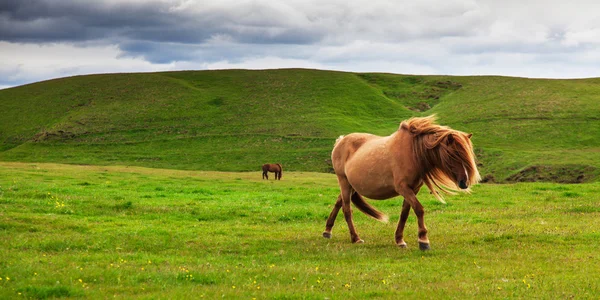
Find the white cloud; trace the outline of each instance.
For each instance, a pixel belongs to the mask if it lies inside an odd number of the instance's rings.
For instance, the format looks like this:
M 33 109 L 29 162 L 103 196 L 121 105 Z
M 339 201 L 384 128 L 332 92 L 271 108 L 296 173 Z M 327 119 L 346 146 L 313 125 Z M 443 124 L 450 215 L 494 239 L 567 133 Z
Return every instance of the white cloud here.
M 562 42 L 563 45 L 568 46 L 578 46 L 587 44 L 591 44 L 600 45 L 600 27 L 595 28 L 587 29 L 577 31 L 567 31 L 564 36 L 564 40 Z
M 65 44 L 49 44 L 43 45 L 0 42 L 0 74 L 4 74 L 6 82 L 28 82 L 75 75 L 101 73 L 138 72 L 163 70 L 169 68 L 170 64 L 153 64 L 138 58 L 126 58 L 120 57 L 121 51 L 115 45 L 92 45 L 85 47 L 77 47 Z

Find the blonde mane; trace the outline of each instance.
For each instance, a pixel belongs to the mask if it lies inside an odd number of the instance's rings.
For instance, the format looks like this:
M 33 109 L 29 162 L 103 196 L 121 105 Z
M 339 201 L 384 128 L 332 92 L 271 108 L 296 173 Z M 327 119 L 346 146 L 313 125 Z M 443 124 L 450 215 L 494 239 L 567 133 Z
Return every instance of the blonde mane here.
M 448 194 L 454 194 L 458 191 L 470 192 L 470 189 L 463 190 L 458 187 L 456 183 L 452 178 L 451 164 L 461 163 L 464 167 L 468 176 L 468 185 L 470 186 L 480 181 L 480 175 L 477 169 L 476 160 L 472 144 L 470 140 L 470 136 L 463 132 L 452 129 L 448 127 L 435 124 L 436 119 L 435 114 L 427 117 L 412 118 L 401 123 L 401 128 L 406 130 L 413 136 L 413 154 L 415 162 L 422 167 L 421 174 L 424 182 L 439 201 L 446 203 L 438 190 Z

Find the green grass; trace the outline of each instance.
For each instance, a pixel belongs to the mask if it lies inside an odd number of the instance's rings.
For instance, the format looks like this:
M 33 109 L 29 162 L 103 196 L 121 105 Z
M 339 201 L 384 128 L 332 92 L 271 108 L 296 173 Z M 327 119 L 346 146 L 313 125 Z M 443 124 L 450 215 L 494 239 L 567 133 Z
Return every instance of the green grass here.
M 77 76 L 47 81 L 0 91 L 0 161 L 15 161 L 105 165 L 126 165 L 187 170 L 254 171 L 265 162 L 281 162 L 286 170 L 324 172 L 330 171 L 329 155 L 334 141 L 341 134 L 362 131 L 387 136 L 397 129 L 401 121 L 410 117 L 437 113 L 441 123 L 473 134 L 482 175 L 497 182 L 516 181 L 592 182 L 600 179 L 600 79 L 554 80 L 483 76 L 472 77 L 399 75 L 393 74 L 353 73 L 297 69 L 252 71 L 246 70 L 197 71 Z
M 392 222 L 386 224 L 375 221 L 356 211 L 355 224 L 366 244 L 352 245 L 343 217 L 339 216 L 330 241 L 320 237 L 338 191 L 335 177 L 330 174 L 307 172 L 284 172 L 282 181 L 262 180 L 260 172 L 205 172 L 114 166 L 79 166 L 52 164 L 1 162 L 0 170 L 0 298 L 141 298 L 145 299 L 184 298 L 298 299 L 385 298 L 411 297 L 440 298 L 595 298 L 600 292 L 597 275 L 600 264 L 596 245 L 600 235 L 600 183 L 571 185 L 549 183 L 489 184 L 475 186 L 472 194 L 447 197 L 447 205 L 440 204 L 424 189 L 418 196 L 424 205 L 432 252 L 418 251 L 416 219 L 411 213 L 405 233 L 409 249 L 399 249 L 394 245 L 393 236 L 402 199 L 371 202 L 391 217 Z

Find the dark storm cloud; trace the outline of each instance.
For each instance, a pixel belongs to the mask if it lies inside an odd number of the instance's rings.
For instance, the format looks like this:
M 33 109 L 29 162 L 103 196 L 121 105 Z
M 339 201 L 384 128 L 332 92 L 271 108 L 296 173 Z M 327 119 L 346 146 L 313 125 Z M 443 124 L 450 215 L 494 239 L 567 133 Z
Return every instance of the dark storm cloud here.
M 34 0 L 21 1 L 17 0 L 8 0 L 0 6 L 0 21 L 3 25 L 0 30 L 0 39 L 12 42 L 57 42 L 101 39 L 109 37 L 118 37 L 129 28 L 140 28 L 165 26 L 169 25 L 169 16 L 160 12 L 163 8 L 159 5 L 142 5 L 124 4 L 108 5 L 101 2 Z
M 216 35 L 225 35 L 237 42 L 267 44 L 271 43 L 292 44 L 303 44 L 317 42 L 323 36 L 313 30 L 272 22 L 273 18 L 262 14 L 273 13 L 260 7 L 238 6 L 229 10 L 225 8 L 200 10 L 191 12 L 178 8 L 178 3 L 155 2 L 133 3 L 113 3 L 100 1 L 4 0 L 0 5 L 0 40 L 11 42 L 35 42 L 39 43 L 66 42 L 74 42 L 94 40 L 106 40 L 115 43 L 130 39 L 148 41 L 183 43 L 201 43 Z M 248 15 L 243 9 L 256 9 L 251 19 L 239 18 Z

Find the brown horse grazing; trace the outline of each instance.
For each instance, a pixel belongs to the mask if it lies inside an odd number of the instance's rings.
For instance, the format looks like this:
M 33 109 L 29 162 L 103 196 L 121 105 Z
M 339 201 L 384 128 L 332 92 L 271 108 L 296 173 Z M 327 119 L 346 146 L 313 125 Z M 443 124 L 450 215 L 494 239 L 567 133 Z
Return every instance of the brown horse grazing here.
M 262 177 L 263 179 L 267 179 L 268 181 L 268 172 L 274 172 L 275 174 L 275 178 L 276 180 L 280 180 L 282 176 L 282 168 L 281 164 L 277 163 L 275 164 L 264 164 L 262 167 L 262 172 L 263 170 Z
M 445 203 L 438 190 L 451 194 L 460 190 L 470 192 L 469 186 L 478 183 L 480 179 L 470 138 L 473 134 L 468 134 L 435 124 L 435 116 L 412 118 L 402 122 L 398 130 L 389 136 L 383 137 L 365 133 L 355 133 L 338 137 L 332 152 L 332 162 L 341 192 L 327 221 L 323 236 L 329 239 L 337 215 L 341 207 L 349 229 L 352 243 L 363 243 L 354 227 L 350 202 L 367 215 L 387 223 L 388 217 L 363 200 L 363 196 L 373 199 L 382 200 L 402 195 L 404 200 L 395 235 L 395 242 L 399 247 L 406 248 L 406 244 L 403 238 L 403 231 L 411 206 L 418 219 L 418 240 L 421 251 L 430 249 L 424 218 L 424 209 L 416 196 L 424 183 L 436 198 Z

